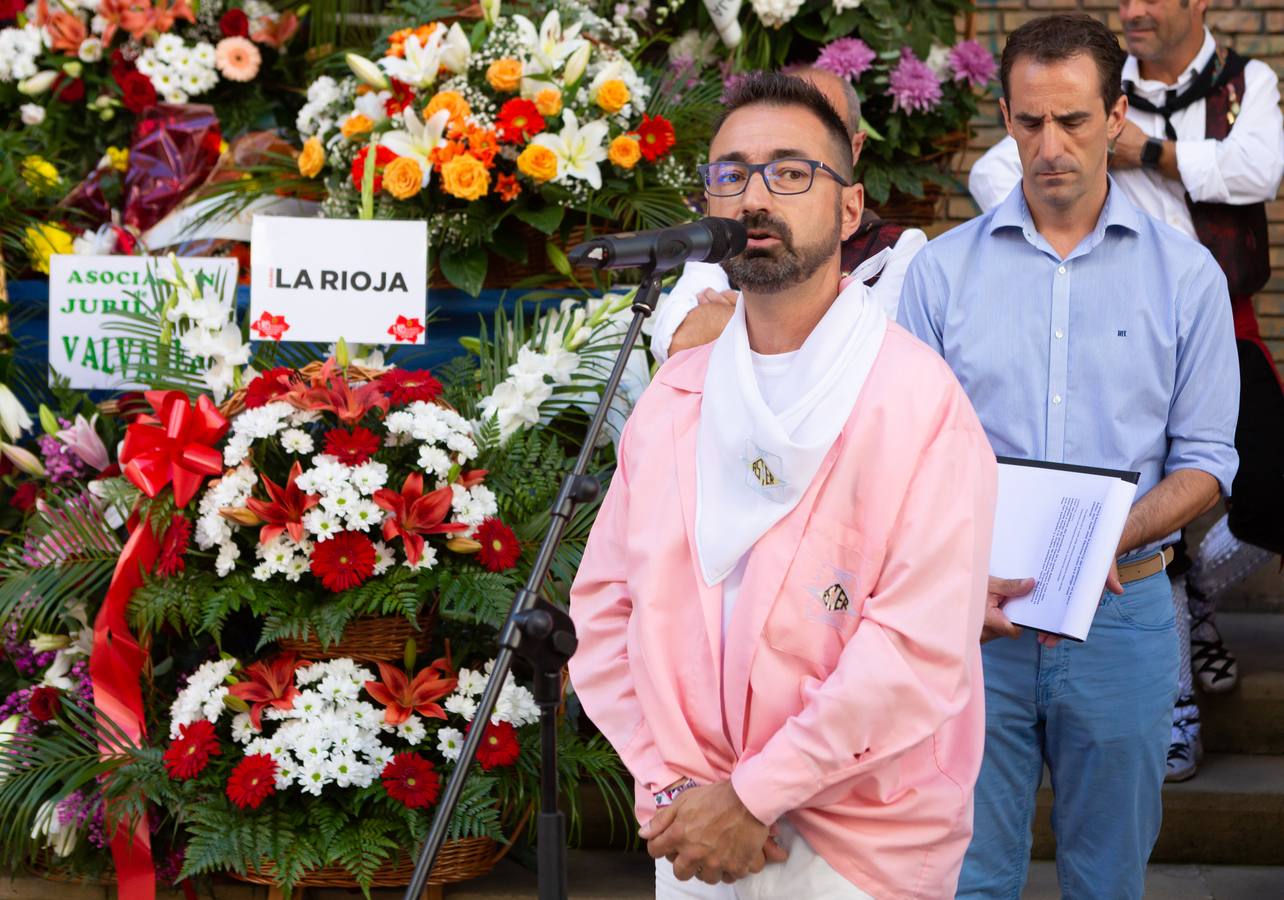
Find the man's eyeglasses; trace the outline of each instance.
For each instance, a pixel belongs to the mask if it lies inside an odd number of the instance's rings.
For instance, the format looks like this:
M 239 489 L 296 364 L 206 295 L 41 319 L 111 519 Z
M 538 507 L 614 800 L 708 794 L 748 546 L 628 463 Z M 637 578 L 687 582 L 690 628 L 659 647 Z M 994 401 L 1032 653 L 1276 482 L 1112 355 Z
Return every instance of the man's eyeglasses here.
M 761 174 L 765 185 L 770 192 L 781 195 L 795 195 L 805 193 L 812 187 L 816 171 L 823 171 L 845 188 L 853 184 L 825 163 L 816 160 L 797 158 L 781 158 L 765 163 L 753 164 L 731 161 L 720 161 L 697 166 L 708 195 L 714 197 L 731 197 L 740 195 L 746 190 L 750 179 L 756 173 Z

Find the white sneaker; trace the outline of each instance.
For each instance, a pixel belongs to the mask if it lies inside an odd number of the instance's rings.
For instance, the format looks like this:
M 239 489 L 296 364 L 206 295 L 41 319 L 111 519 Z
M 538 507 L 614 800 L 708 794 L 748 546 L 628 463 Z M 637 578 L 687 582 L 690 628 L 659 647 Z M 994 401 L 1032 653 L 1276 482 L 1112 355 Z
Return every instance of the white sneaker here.
M 1200 725 L 1197 711 L 1194 718 L 1181 718 L 1174 721 L 1172 728 L 1172 741 L 1167 756 L 1165 782 L 1184 782 L 1194 777 L 1204 755 L 1200 733 Z

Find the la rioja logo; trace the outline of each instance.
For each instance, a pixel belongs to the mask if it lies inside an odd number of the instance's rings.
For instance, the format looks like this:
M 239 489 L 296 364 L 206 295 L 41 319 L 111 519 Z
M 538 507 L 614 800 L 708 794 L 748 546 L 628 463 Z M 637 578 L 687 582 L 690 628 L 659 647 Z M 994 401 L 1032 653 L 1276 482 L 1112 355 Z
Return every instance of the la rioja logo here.
M 403 315 L 399 315 L 393 325 L 388 329 L 388 333 L 397 341 L 414 342 L 426 331 L 418 318 L 408 318 Z
M 261 314 L 260 318 L 251 324 L 251 329 L 257 333 L 261 339 L 279 341 L 290 326 L 284 316 L 274 316 L 265 311 Z

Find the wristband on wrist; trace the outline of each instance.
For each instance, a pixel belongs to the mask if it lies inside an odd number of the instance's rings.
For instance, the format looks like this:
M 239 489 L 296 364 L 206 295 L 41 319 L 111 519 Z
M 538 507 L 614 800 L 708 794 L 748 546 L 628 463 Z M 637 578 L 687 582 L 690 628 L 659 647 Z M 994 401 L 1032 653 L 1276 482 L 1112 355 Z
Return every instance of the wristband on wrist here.
M 1161 160 L 1163 148 L 1163 141 L 1156 138 L 1148 138 L 1143 147 L 1140 156 L 1140 161 L 1143 168 L 1154 170 L 1158 168 Z
M 671 805 L 680 794 L 688 790 L 697 786 L 695 781 L 690 778 L 687 778 L 673 787 L 667 788 L 657 792 L 653 795 L 657 809 Z

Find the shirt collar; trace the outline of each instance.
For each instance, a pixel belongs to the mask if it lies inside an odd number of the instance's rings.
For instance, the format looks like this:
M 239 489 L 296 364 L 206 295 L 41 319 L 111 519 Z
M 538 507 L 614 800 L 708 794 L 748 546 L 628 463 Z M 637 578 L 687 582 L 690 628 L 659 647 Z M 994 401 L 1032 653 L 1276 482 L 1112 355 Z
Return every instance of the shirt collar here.
M 1128 56 L 1122 69 L 1122 81 L 1131 82 L 1139 93 L 1149 95 L 1161 95 L 1170 90 L 1176 90 L 1179 94 L 1186 89 L 1197 74 L 1204 68 L 1215 53 L 1217 48 L 1216 42 L 1209 29 L 1204 27 L 1204 41 L 1199 52 L 1179 77 L 1175 84 L 1169 85 L 1157 80 L 1140 78 L 1139 61 L 1132 55 Z
M 1108 175 L 1108 192 L 1105 205 L 1089 240 L 1088 249 L 1092 249 L 1102 240 L 1109 229 L 1118 228 L 1136 233 L 1140 232 L 1141 221 L 1139 211 L 1118 188 L 1112 176 Z M 994 210 L 989 229 L 991 235 L 1002 228 L 1015 228 L 1021 230 L 1027 241 L 1036 246 L 1045 243 L 1036 233 L 1020 180 L 1007 197 Z

